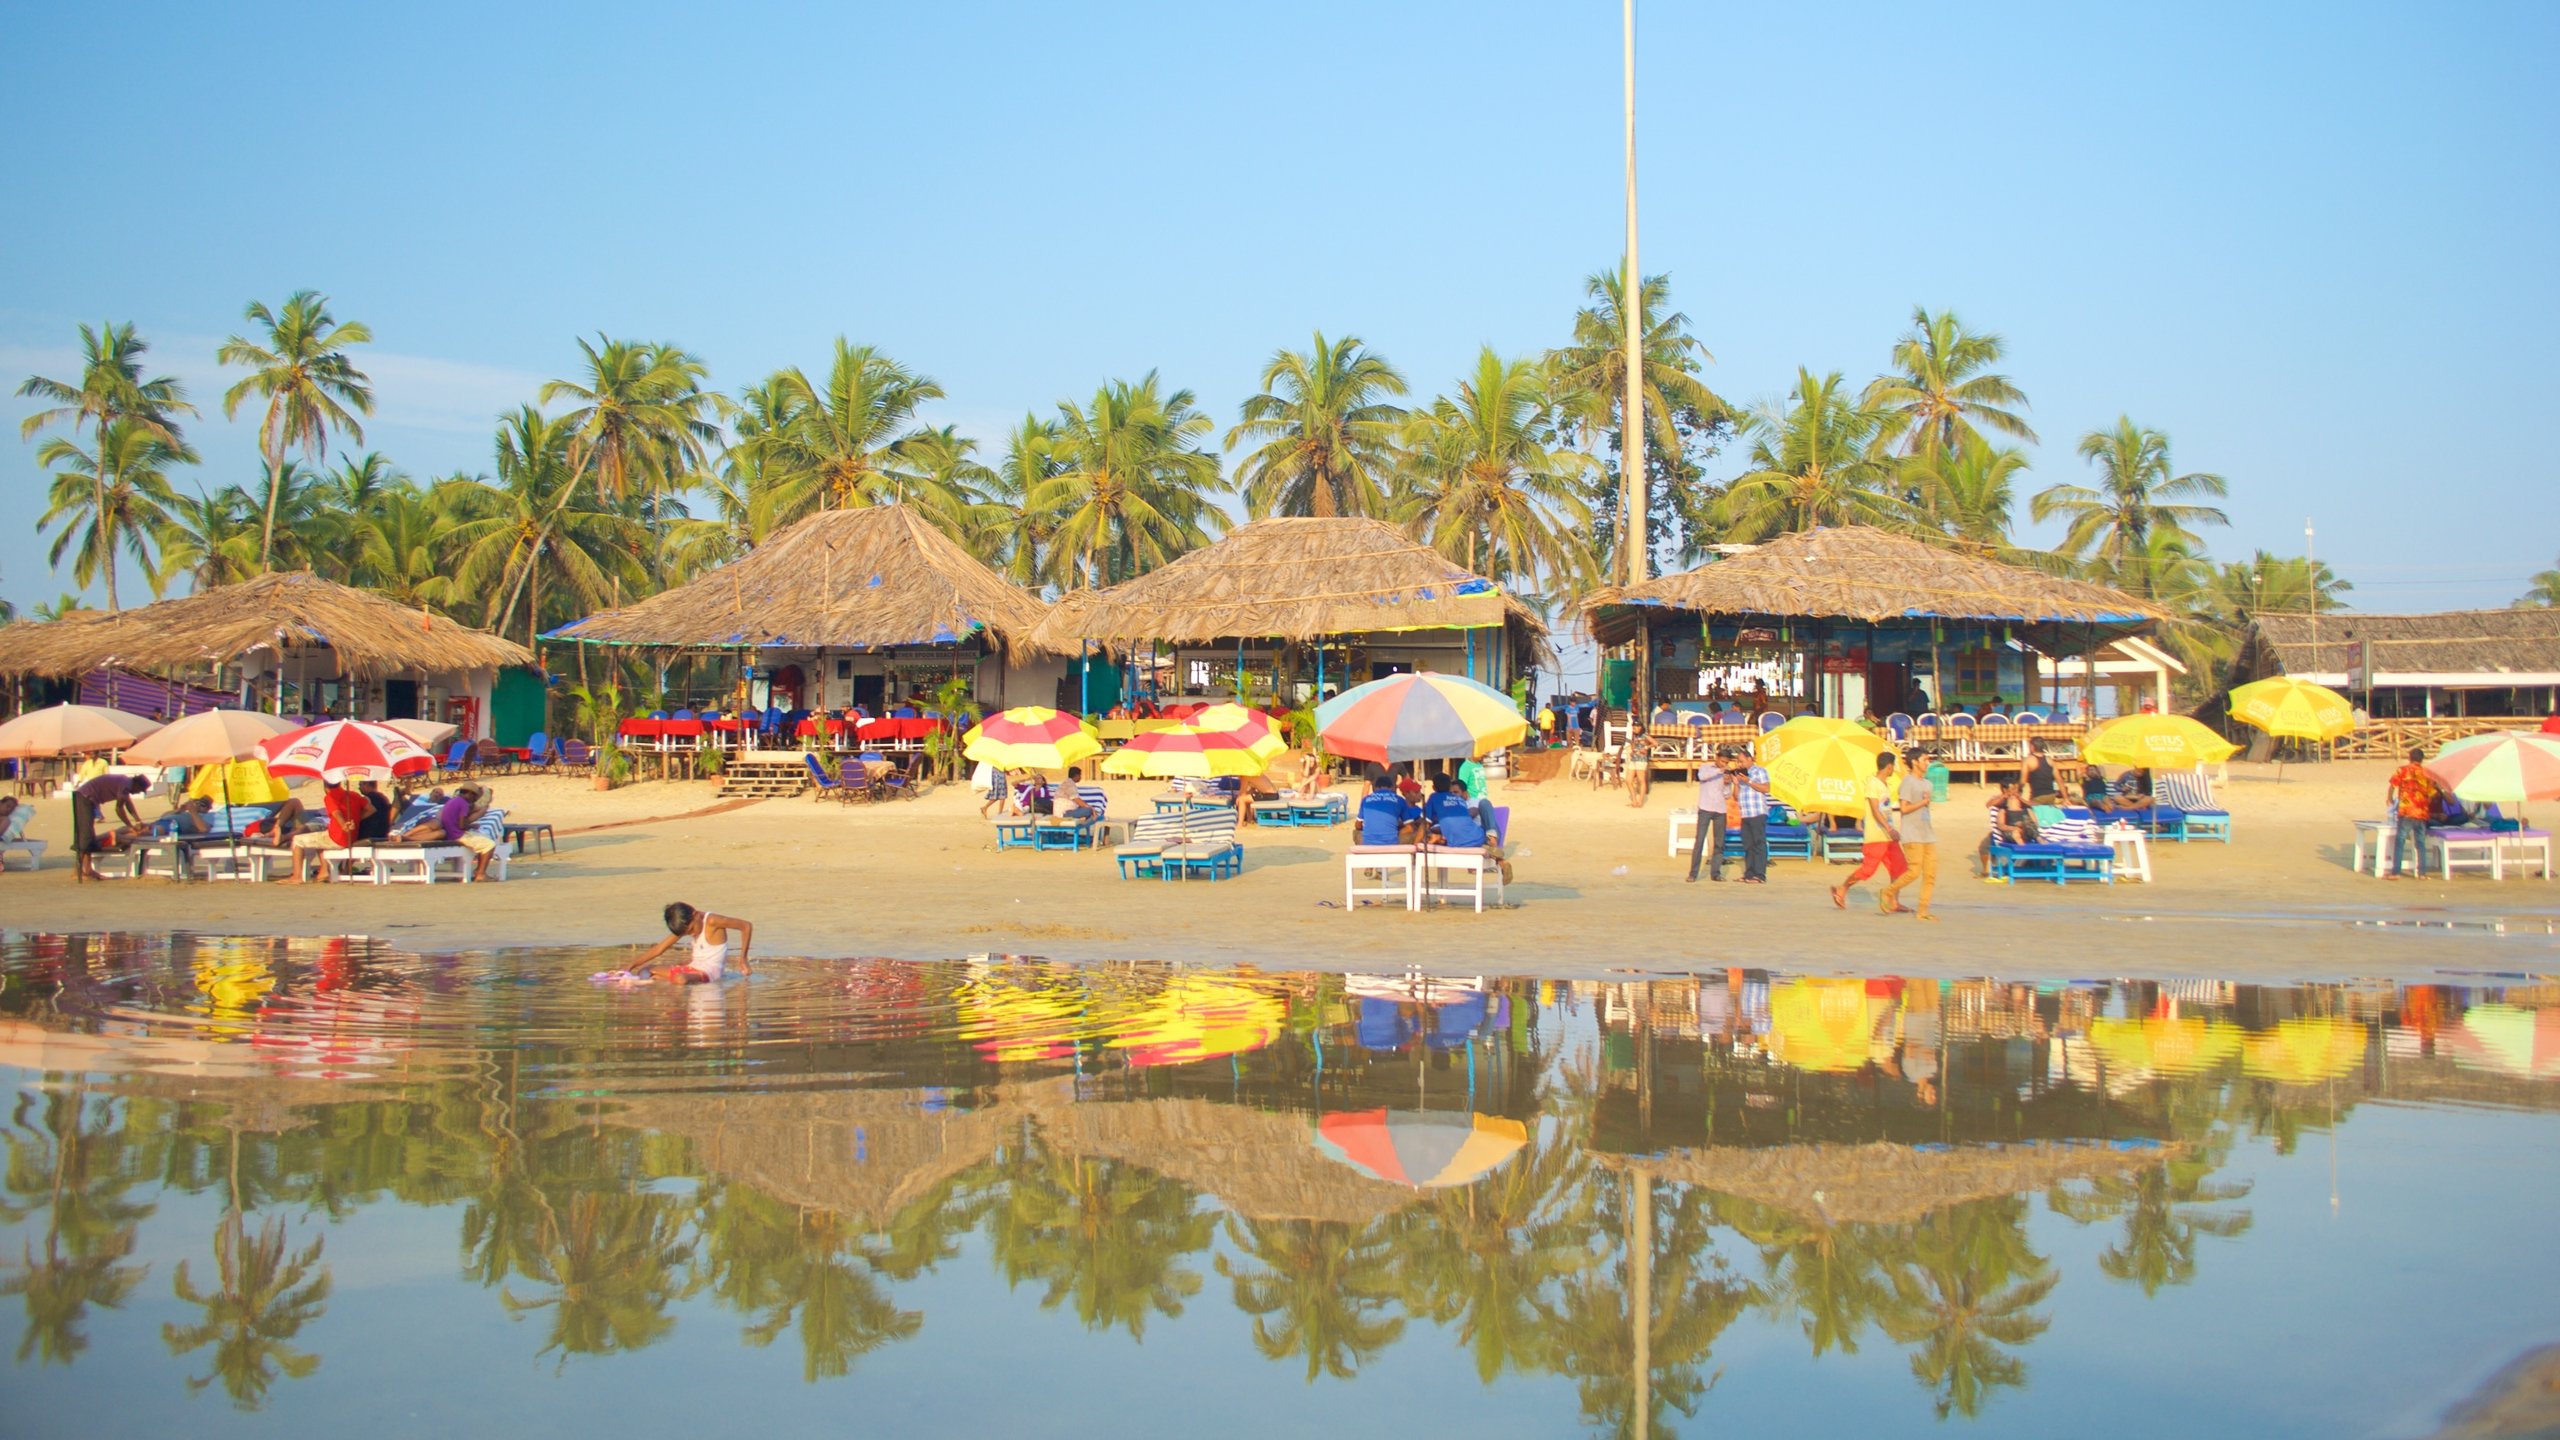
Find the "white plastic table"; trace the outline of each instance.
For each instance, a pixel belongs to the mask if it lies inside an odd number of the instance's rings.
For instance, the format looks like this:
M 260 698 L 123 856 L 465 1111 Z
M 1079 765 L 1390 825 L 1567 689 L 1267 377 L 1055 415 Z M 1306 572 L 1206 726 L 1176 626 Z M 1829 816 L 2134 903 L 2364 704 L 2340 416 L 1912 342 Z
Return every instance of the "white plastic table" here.
M 2124 822 L 2115 822 L 2102 831 L 2103 838 L 2116 852 L 2113 869 L 2114 876 L 2119 880 L 2132 879 L 2146 884 L 2152 881 L 2147 831 Z

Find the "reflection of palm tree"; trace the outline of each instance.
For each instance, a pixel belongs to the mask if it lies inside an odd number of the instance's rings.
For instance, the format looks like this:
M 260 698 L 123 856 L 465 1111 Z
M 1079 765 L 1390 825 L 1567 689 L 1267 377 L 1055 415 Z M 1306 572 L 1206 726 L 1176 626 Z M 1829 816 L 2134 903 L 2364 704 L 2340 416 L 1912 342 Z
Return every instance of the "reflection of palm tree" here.
M 514 1316 L 546 1307 L 553 1313 L 543 1353 L 605 1354 L 638 1350 L 664 1337 L 675 1323 L 665 1308 L 677 1295 L 676 1273 L 689 1257 L 691 1248 L 677 1239 L 682 1219 L 669 1196 L 643 1192 L 583 1192 L 570 1196 L 538 1253 L 522 1258 L 525 1277 L 552 1287 L 552 1294 L 525 1301 L 502 1289 L 501 1299 Z
M 2045 1259 L 2033 1253 L 2024 1231 L 2025 1201 L 2019 1196 L 1962 1203 L 1932 1214 L 1916 1224 L 1891 1271 L 1891 1295 L 1880 1318 L 1881 1328 L 1897 1343 L 1915 1347 L 1909 1362 L 1914 1378 L 1933 1393 L 1938 1417 L 1977 1415 L 1995 1388 L 2025 1385 L 2024 1362 L 2000 1347 L 2023 1347 L 2050 1327 L 2050 1318 L 2034 1311 L 2060 1280 Z
M 194 1325 L 163 1324 L 162 1337 L 173 1355 L 183 1355 L 208 1345 L 214 1346 L 209 1374 L 188 1378 L 190 1390 L 201 1390 L 218 1379 L 238 1409 L 258 1410 L 276 1378 L 305 1379 L 319 1367 L 320 1356 L 295 1349 L 288 1342 L 324 1309 L 332 1284 L 325 1267 L 314 1276 L 324 1242 L 316 1237 L 308 1247 L 288 1257 L 284 1221 L 267 1220 L 252 1237 L 241 1212 L 235 1207 L 227 1213 L 214 1234 L 218 1285 L 210 1291 L 197 1291 L 184 1260 L 177 1267 L 174 1289 L 178 1299 L 203 1308 L 204 1320 Z
M 1550 1364 L 1575 1381 L 1584 1418 L 1618 1436 L 1669 1435 L 1667 1409 L 1690 1417 L 1713 1380 L 1704 1373 L 1715 1340 L 1759 1297 L 1755 1287 L 1732 1276 L 1710 1246 L 1712 1214 L 1704 1191 L 1676 1189 L 1666 1207 L 1653 1199 L 1654 1182 L 1638 1173 L 1603 1193 L 1602 1220 L 1623 1223 L 1630 1240 L 1610 1270 L 1586 1272 L 1565 1285 L 1550 1349 Z M 1659 1227 L 1642 1218 L 1661 1209 Z
M 2251 1190 L 2249 1183 L 2213 1183 L 2208 1179 L 2223 1163 L 2231 1143 L 2230 1131 L 2218 1129 L 2213 1135 L 2174 1154 L 2171 1158 L 2130 1171 L 2098 1175 L 2050 1191 L 2047 1202 L 2054 1211 L 2084 1225 L 2122 1215 L 2123 1236 L 2100 1255 L 2100 1269 L 2111 1278 L 2136 1282 L 2148 1297 L 2165 1285 L 2183 1284 L 2193 1279 L 2198 1235 L 2237 1237 L 2252 1225 L 2251 1212 L 2205 1208 L 2244 1198 Z
M 1718 1219 L 1758 1247 L 1766 1281 L 1764 1300 L 1774 1312 L 1790 1312 L 1797 1316 L 1816 1358 L 1836 1347 L 1846 1353 L 1856 1353 L 1858 1340 L 1885 1298 L 1872 1247 L 1862 1226 L 1832 1224 L 1805 1218 L 1789 1210 L 1719 1193 L 1710 1200 Z
M 91 1306 L 116 1309 L 142 1280 L 146 1267 L 124 1263 L 134 1249 L 136 1228 L 155 1208 L 123 1198 L 134 1177 L 126 1159 L 128 1130 L 117 1122 L 111 1102 L 101 1102 L 93 1112 L 83 1089 L 41 1096 L 22 1092 L 7 1136 L 6 1172 L 0 1172 L 0 1223 L 22 1224 L 40 1212 L 46 1217 L 42 1256 L 29 1242 L 14 1273 L 0 1275 L 0 1296 L 22 1296 L 27 1317 L 16 1360 L 40 1356 L 45 1363 L 70 1364 L 89 1344 L 82 1325 Z
M 1546 1346 L 1543 1332 L 1554 1320 L 1551 1297 L 1556 1283 L 1594 1267 L 1601 1258 L 1587 1163 L 1579 1147 L 1558 1138 L 1532 1145 L 1474 1185 L 1434 1192 L 1428 1203 L 1396 1218 L 1407 1279 L 1405 1301 L 1414 1313 L 1440 1325 L 1457 1322 L 1459 1339 L 1472 1350 L 1480 1379 L 1489 1383 L 1507 1368 L 1526 1369 L 1538 1364 Z
M 1216 1217 L 1198 1210 L 1198 1196 L 1178 1182 L 1125 1162 L 1088 1159 L 1028 1148 L 1010 1162 L 1011 1180 L 1005 1203 L 993 1211 L 991 1236 L 995 1261 L 1010 1286 L 1029 1279 L 1047 1284 L 1041 1307 L 1053 1308 L 1072 1295 L 1079 1320 L 1094 1330 L 1124 1328 L 1140 1339 L 1149 1314 L 1180 1316 L 1185 1298 L 1200 1290 L 1202 1275 L 1179 1264 L 1183 1257 L 1210 1245 Z
M 1386 1228 L 1376 1222 L 1360 1228 L 1332 1220 L 1240 1220 L 1230 1215 L 1225 1229 L 1230 1243 L 1263 1267 L 1248 1270 L 1221 1256 L 1215 1261 L 1218 1272 L 1231 1280 L 1236 1308 L 1254 1317 L 1254 1344 L 1266 1358 L 1277 1361 L 1303 1353 L 1310 1384 L 1322 1374 L 1345 1380 L 1402 1336 L 1405 1318 L 1384 1313 L 1395 1286 L 1396 1247 Z

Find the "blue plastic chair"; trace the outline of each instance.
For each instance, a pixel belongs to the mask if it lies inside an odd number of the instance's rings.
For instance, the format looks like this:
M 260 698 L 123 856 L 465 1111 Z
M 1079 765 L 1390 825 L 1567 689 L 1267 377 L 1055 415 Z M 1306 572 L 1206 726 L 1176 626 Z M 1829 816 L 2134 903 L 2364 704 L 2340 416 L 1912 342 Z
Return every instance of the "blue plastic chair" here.
M 526 749 L 526 760 L 528 765 L 535 768 L 548 768 L 552 762 L 550 739 L 545 731 L 535 731 L 528 738 Z

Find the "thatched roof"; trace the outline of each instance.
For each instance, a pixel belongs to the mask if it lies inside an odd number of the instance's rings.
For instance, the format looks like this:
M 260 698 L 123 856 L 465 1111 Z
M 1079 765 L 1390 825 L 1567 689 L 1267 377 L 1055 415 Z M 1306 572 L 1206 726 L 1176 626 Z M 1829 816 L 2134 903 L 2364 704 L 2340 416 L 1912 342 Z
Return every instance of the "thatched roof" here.
M 2310 614 L 2261 614 L 2254 617 L 2251 649 L 2257 653 L 2243 662 L 2242 673 L 2286 674 L 2326 683 L 2340 683 L 2364 644 L 2370 641 L 2373 682 L 2380 685 L 2444 683 L 2444 677 L 2474 677 L 2477 683 L 2541 685 L 2560 674 L 2560 609 L 2524 608 L 2390 615 L 2325 610 L 2315 620 Z
M 1833 1223 L 1906 1224 L 1961 1203 L 2046 1189 L 2059 1182 L 2153 1165 L 2176 1153 L 2174 1145 L 2121 1151 L 2104 1145 L 2013 1145 L 1994 1150 L 1968 1147 L 1939 1151 L 1878 1143 L 1677 1149 L 1654 1155 L 1601 1155 L 1603 1165 L 1739 1197 L 1808 1219 Z
M 1791 534 L 1674 575 L 1631 586 L 1605 587 L 1581 599 L 1577 607 L 1602 643 L 1618 644 L 1638 632 L 1644 612 L 1669 610 L 1723 617 L 1865 623 L 1939 620 L 2021 625 L 2087 632 L 2091 644 L 2147 629 L 2168 614 L 2112 587 L 2061 578 L 1868 527 L 1838 527 Z
M 818 513 L 793 523 L 745 556 L 689 583 L 626 606 L 592 615 L 549 633 L 555 638 L 616 645 L 720 648 L 758 647 L 856 650 L 960 643 L 982 632 L 1008 648 L 1027 643 L 1047 610 L 1038 598 L 1005 580 L 907 506 L 894 504 Z
M 301 571 L 276 573 L 130 610 L 10 627 L 7 645 L 0 648 L 0 673 L 73 677 L 110 665 L 145 671 L 238 661 L 260 652 L 324 653 L 337 674 L 352 678 L 377 678 L 419 672 L 451 672 L 535 663 L 530 650 L 496 635 Z
M 1506 628 L 1524 643 L 1544 638 L 1545 626 L 1532 611 L 1485 578 L 1472 574 L 1392 525 L 1375 519 L 1287 517 L 1255 521 L 1148 574 L 1101 591 L 1072 593 L 1055 607 L 1039 633 L 1050 648 L 1073 652 L 1080 640 L 1127 644 L 1146 641 L 1201 644 L 1241 638 L 1301 641 L 1367 632 L 1447 628 L 1472 629 Z

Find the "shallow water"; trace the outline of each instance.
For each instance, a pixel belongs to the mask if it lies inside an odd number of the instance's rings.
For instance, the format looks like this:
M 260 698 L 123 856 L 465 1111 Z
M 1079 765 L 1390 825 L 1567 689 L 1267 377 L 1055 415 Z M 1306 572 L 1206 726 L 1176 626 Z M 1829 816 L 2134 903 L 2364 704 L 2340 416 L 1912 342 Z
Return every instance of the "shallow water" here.
M 363 940 L 15 935 L 0 943 L 0 1074 L 12 1091 L 0 1212 L 0 1340 L 14 1327 L 6 1433 L 458 1434 L 549 1423 L 583 1432 L 1220 1435 L 1817 1433 L 2421 1435 L 2464 1399 L 2532 1386 L 2501 1367 L 2560 1336 L 2560 1251 L 2547 1237 L 2560 1168 L 2560 985 L 2354 986 L 1815 979 L 1744 970 L 1573 984 L 1054 964 L 1011 956 L 941 963 L 772 961 L 725 987 L 606 989 L 585 980 L 620 956 L 567 950 L 421 956 Z

